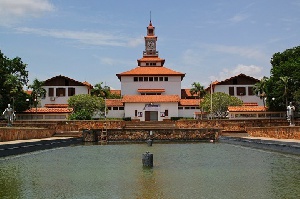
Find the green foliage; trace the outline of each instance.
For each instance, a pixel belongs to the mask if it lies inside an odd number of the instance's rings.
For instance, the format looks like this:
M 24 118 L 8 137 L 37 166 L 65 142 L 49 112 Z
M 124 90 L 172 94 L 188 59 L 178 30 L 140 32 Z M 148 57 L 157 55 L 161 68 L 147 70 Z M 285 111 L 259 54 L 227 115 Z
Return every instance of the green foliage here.
M 271 110 L 286 110 L 286 105 L 287 107 L 288 102 L 293 102 L 295 106 L 299 106 L 299 101 L 297 101 L 296 96 L 299 91 L 300 87 L 300 46 L 288 49 L 283 52 L 279 52 L 274 54 L 271 60 L 272 67 L 271 71 L 271 75 L 269 80 L 266 85 L 267 95 L 267 104 L 269 104 Z
M 68 103 L 69 107 L 73 108 L 73 112 L 70 117 L 70 119 L 82 120 L 83 119 L 90 119 L 96 114 L 100 114 L 98 113 L 104 112 L 105 106 L 104 100 L 103 99 L 96 96 L 92 96 L 87 94 L 78 94 L 80 95 L 75 95 L 73 96 L 68 99 Z
M 69 117 L 70 120 L 90 120 L 92 119 L 92 115 L 87 111 L 89 110 L 84 110 L 85 109 L 81 110 L 76 111 L 78 112 L 73 112 Z
M 269 78 L 264 76 L 260 81 L 261 82 L 256 83 L 253 88 L 253 90 L 256 96 L 261 97 L 259 98 L 263 100 L 264 107 L 265 105 L 266 89 L 266 85 L 269 79 Z
M 34 79 L 33 83 L 27 87 L 30 89 L 32 89 L 31 97 L 34 106 L 35 108 L 38 105 L 40 98 L 44 98 L 46 95 L 46 91 L 43 87 L 44 85 L 44 81 L 39 81 L 38 79 Z
M 17 107 L 19 103 L 18 104 L 18 100 L 22 98 L 23 92 L 23 88 L 28 82 L 28 72 L 26 69 L 27 65 L 22 62 L 21 58 L 17 57 L 12 59 L 7 58 L 0 50 L 0 106 L 0 110 L 4 110 L 7 106 L 7 104 L 11 104 L 15 110 L 21 110 L 25 108 L 23 107 Z
M 210 112 L 215 116 L 213 117 L 224 118 L 228 115 L 227 114 L 228 106 L 240 106 L 243 104 L 242 100 L 238 99 L 237 97 L 231 96 L 227 94 L 221 92 L 217 92 L 212 94 L 212 111 L 211 108 L 211 95 L 209 94 L 205 95 L 200 105 L 200 108 L 203 108 L 203 110 L 210 113 Z
M 122 96 L 112 93 L 109 86 L 102 86 L 103 82 L 99 82 L 101 83 L 95 84 L 94 88 L 91 91 L 91 95 L 108 99 L 120 99 L 121 97 Z
M 190 91 L 190 92 L 192 95 L 197 94 L 198 97 L 201 98 L 206 94 L 206 92 L 203 85 L 202 87 L 201 84 L 198 82 L 194 82 L 192 83 L 192 87 Z

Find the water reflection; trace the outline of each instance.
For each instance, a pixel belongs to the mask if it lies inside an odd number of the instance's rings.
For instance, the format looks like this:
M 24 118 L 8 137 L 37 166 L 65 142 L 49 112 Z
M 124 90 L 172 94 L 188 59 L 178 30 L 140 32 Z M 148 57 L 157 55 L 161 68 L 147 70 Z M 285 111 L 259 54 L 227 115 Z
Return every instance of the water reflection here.
M 196 143 L 192 144 L 155 144 L 150 148 L 145 144 L 106 145 L 77 146 L 39 152 L 0 160 L 0 198 L 146 198 L 258 198 L 299 198 L 300 188 L 300 156 L 287 156 L 282 154 L 225 144 Z M 142 154 L 149 150 L 153 153 L 154 163 L 154 168 L 143 168 L 142 163 Z

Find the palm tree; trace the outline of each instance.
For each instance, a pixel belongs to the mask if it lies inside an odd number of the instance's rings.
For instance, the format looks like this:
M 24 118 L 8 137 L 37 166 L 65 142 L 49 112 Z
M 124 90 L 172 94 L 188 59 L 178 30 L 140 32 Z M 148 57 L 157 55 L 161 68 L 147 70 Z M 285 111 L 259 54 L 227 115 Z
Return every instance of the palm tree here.
M 203 86 L 200 86 L 202 85 L 198 82 L 193 82 L 192 85 L 192 89 L 191 87 L 190 92 L 192 95 L 197 94 L 199 98 L 202 98 L 206 93 L 206 92 Z
M 284 95 L 286 103 L 286 106 L 288 106 L 288 102 L 287 95 L 288 89 L 289 77 L 285 76 L 284 77 L 280 77 L 280 79 L 282 82 L 284 86 Z
M 46 91 L 43 87 L 44 85 L 44 81 L 40 81 L 36 78 L 34 79 L 32 84 L 28 86 L 29 90 L 31 87 L 32 91 L 31 95 L 34 100 L 34 105 L 37 109 L 38 101 L 39 103 L 39 98 L 44 98 L 46 95 Z
M 265 99 L 267 95 L 266 94 L 266 84 L 269 79 L 267 79 L 269 78 L 264 76 L 260 81 L 260 82 L 255 83 L 253 89 L 253 91 L 256 95 L 257 96 L 261 97 L 259 98 L 263 100 L 263 104 L 265 107 Z

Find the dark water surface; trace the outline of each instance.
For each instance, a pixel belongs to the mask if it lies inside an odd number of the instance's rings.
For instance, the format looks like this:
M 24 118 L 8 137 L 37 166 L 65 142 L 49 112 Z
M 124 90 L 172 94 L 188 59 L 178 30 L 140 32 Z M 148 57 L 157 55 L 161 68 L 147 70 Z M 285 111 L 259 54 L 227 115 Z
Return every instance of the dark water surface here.
M 135 198 L 151 199 L 156 198 L 223 198 L 231 199 L 236 198 L 268 198 L 272 199 L 293 198 L 300 198 L 300 156 L 289 155 L 221 143 L 198 143 L 160 144 L 154 143 L 152 147 L 148 147 L 147 144 L 106 145 L 76 146 L 37 152 L 23 155 L 0 159 L 0 198 L 114 198 L 122 198 L 126 199 Z M 142 156 L 147 150 L 154 154 L 154 165 L 152 169 L 142 168 Z

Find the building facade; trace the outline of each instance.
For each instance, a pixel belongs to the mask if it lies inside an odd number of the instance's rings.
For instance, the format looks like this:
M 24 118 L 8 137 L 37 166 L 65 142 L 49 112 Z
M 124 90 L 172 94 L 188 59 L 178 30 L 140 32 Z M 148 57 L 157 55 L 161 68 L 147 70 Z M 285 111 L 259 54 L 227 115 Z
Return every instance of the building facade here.
M 160 58 L 157 49 L 157 37 L 155 34 L 155 28 L 150 20 L 150 22 L 147 28 L 147 34 L 144 38 L 145 42 L 145 49 L 143 52 L 143 57 L 137 60 L 138 66 L 128 71 L 116 74 L 121 83 L 121 91 L 122 99 L 118 100 L 106 100 L 109 111 L 107 117 L 112 117 L 119 116 L 128 117 L 142 121 L 160 121 L 174 117 L 193 117 L 193 113 L 199 109 L 200 99 L 192 99 L 182 98 L 181 82 L 185 76 L 185 74 L 180 72 L 175 71 L 164 66 L 165 59 Z
M 217 81 L 212 83 L 212 89 L 208 88 L 207 89 L 208 92 L 211 92 L 211 89 L 213 93 L 220 92 L 225 93 L 229 95 L 234 96 L 242 100 L 244 104 L 251 104 L 251 105 L 255 104 L 259 106 L 263 106 L 263 100 L 256 96 L 254 92 L 253 91 L 254 84 L 260 82 L 259 80 L 241 73 L 241 74 L 232 77 L 219 82 Z

